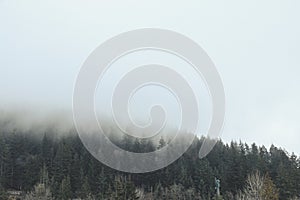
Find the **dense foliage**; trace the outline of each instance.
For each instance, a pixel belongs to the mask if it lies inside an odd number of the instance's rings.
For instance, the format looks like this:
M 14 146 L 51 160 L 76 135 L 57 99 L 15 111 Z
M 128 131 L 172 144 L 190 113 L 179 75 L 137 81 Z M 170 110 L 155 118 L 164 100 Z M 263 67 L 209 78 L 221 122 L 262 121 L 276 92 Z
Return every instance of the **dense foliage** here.
M 16 131 L 0 132 L 0 199 L 5 199 L 5 190 L 17 190 L 26 191 L 26 199 L 32 199 L 40 193 L 47 199 L 68 199 L 72 198 L 95 199 L 136 199 L 140 197 L 147 199 L 213 199 L 215 195 L 215 177 L 221 180 L 221 194 L 223 199 L 234 199 L 247 189 L 247 177 L 258 171 L 265 176 L 265 185 L 261 193 L 266 196 L 271 195 L 270 199 L 287 199 L 300 197 L 300 179 L 299 158 L 293 154 L 290 155 L 282 149 L 272 146 L 268 150 L 264 146 L 259 147 L 255 144 L 249 145 L 242 143 L 231 142 L 231 144 L 224 144 L 221 140 L 217 143 L 212 152 L 204 159 L 198 159 L 198 151 L 204 139 L 196 139 L 188 151 L 179 159 L 169 166 L 158 171 L 144 174 L 127 174 L 116 171 L 102 164 L 92 157 L 83 146 L 76 134 L 70 134 L 58 137 L 53 131 L 48 131 L 38 138 L 35 134 L 21 133 Z M 120 142 L 119 146 L 126 146 L 136 152 L 159 148 L 167 144 L 162 138 L 158 145 L 137 140 L 132 141 L 124 137 Z

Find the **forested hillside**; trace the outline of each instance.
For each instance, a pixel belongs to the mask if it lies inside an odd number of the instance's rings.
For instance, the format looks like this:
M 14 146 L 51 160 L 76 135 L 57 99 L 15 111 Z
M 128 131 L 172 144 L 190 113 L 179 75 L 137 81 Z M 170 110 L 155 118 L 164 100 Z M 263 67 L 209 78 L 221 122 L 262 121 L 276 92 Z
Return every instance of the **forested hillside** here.
M 204 159 L 198 159 L 198 152 L 203 139 L 196 139 L 188 151 L 174 163 L 167 167 L 158 171 L 144 174 L 127 174 L 116 171 L 102 164 L 91 156 L 83 146 L 80 140 L 74 132 L 63 136 L 58 136 L 53 129 L 39 134 L 40 138 L 34 134 L 15 131 L 1 131 L 0 136 L 0 176 L 1 192 L 0 199 L 8 199 L 8 191 L 22 191 L 22 199 L 70 199 L 74 198 L 89 199 L 216 199 L 215 178 L 220 179 L 220 194 L 219 199 L 247 199 L 246 196 L 259 195 L 259 199 L 280 199 L 285 200 L 300 197 L 300 171 L 299 167 L 300 161 L 294 154 L 290 154 L 281 149 L 274 146 L 267 150 L 264 146 L 259 147 L 255 144 L 248 145 L 241 142 L 232 142 L 228 144 L 219 141 L 210 154 Z M 136 152 L 154 150 L 167 144 L 163 137 L 157 145 L 139 140 L 132 140 L 128 138 L 122 138 L 119 142 L 120 146 L 126 147 Z M 253 182 L 258 182 L 257 188 L 253 188 Z

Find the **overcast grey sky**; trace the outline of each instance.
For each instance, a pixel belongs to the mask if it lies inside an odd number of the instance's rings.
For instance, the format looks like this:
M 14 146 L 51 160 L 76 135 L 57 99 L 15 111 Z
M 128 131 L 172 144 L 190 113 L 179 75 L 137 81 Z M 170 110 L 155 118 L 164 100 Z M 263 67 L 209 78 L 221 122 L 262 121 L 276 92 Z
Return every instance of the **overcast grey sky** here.
M 90 53 L 100 44 L 109 38 L 120 33 L 134 29 L 148 27 L 161 28 L 173 30 L 188 36 L 202 46 L 215 63 L 223 80 L 226 96 L 226 122 L 221 138 L 226 141 L 233 139 L 254 142 L 268 146 L 272 143 L 300 154 L 300 105 L 300 22 L 300 4 L 299 0 L 237 1 L 177 1 L 158 0 L 144 1 L 102 1 L 82 0 L 62 1 L 55 0 L 47 1 L 29 0 L 25 1 L 9 0 L 0 0 L 0 107 L 8 109 L 12 108 L 37 107 L 44 109 L 71 109 L 73 85 L 80 66 Z

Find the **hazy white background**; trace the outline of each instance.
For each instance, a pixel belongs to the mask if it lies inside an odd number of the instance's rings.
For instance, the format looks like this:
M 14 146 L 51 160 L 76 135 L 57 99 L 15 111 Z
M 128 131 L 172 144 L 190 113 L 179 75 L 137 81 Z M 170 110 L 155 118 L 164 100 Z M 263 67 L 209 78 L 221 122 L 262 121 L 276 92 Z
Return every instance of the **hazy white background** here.
M 200 44 L 216 64 L 224 83 L 227 101 L 226 123 L 221 137 L 224 141 L 239 140 L 261 144 L 268 146 L 273 143 L 298 154 L 300 153 L 300 37 L 300 4 L 299 0 L 239 1 L 173 1 L 162 0 L 140 1 L 105 1 L 81 0 L 63 1 L 53 0 L 49 1 L 27 0 L 0 0 L 0 109 L 38 109 L 42 113 L 51 110 L 71 110 L 73 85 L 80 66 L 92 50 L 107 39 L 122 32 L 139 28 L 150 27 L 170 29 L 186 35 Z

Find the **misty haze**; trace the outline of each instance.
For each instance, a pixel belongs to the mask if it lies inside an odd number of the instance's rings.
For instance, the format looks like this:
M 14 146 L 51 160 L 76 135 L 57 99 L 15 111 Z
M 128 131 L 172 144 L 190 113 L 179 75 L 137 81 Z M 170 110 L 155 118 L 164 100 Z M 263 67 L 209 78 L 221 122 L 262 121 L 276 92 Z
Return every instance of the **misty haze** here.
M 276 0 L 240 2 L 231 0 L 224 2 L 197 1 L 185 2 L 163 1 L 84 1 L 80 0 L 46 1 L 29 0 L 25 1 L 9 0 L 0 0 L 0 200 L 131 200 L 135 199 L 148 200 L 300 200 L 300 77 L 300 49 L 299 2 L 292 0 L 280 1 Z

